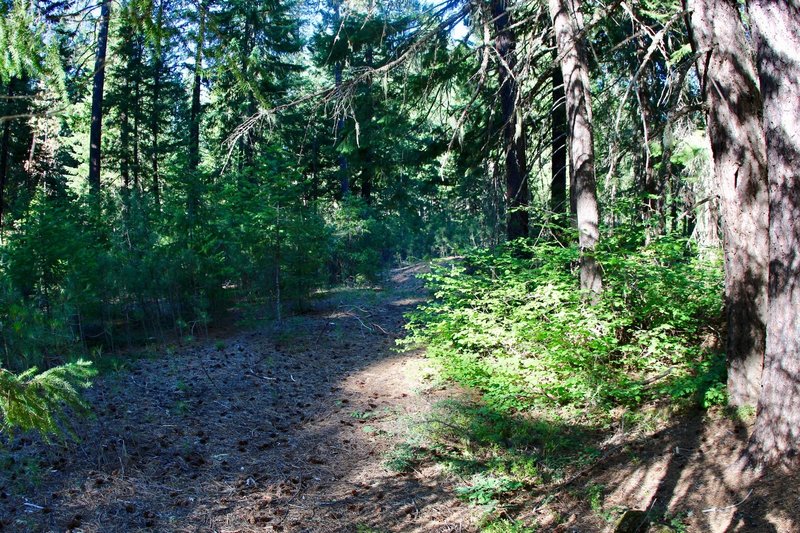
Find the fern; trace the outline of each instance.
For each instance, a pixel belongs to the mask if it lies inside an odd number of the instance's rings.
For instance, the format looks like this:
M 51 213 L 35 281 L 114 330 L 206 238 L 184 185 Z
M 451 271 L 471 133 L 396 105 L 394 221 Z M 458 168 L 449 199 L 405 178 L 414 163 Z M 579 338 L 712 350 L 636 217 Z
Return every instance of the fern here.
M 70 408 L 76 411 L 85 411 L 87 407 L 80 394 L 80 390 L 90 386 L 90 378 L 97 373 L 89 362 L 81 360 L 76 363 L 71 363 L 56 367 L 40 373 L 35 367 L 18 374 L 0 368 L 0 428 L 0 432 L 10 432 L 16 428 L 25 431 L 36 430 L 46 438 L 52 435 L 62 436 L 66 433 L 74 436 L 69 429 L 68 421 L 65 415 L 65 409 Z

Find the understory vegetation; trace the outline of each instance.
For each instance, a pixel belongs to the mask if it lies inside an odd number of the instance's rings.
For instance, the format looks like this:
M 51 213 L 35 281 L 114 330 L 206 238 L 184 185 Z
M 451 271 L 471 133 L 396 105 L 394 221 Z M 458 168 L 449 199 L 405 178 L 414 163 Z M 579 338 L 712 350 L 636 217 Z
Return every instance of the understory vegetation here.
M 484 531 L 537 531 L 535 522 L 509 520 L 525 492 L 537 493 L 536 507 L 544 507 L 557 491 L 597 464 L 609 451 L 604 443 L 612 434 L 647 435 L 680 414 L 723 406 L 727 403 L 725 357 L 718 334 L 722 326 L 722 267 L 714 252 L 699 253 L 692 242 L 680 236 L 666 234 L 645 244 L 640 232 L 619 228 L 607 232 L 596 256 L 603 269 L 605 287 L 600 299 L 587 306 L 588 295 L 573 288 L 580 250 L 555 240 L 518 241 L 490 250 L 474 250 L 460 257 L 437 262 L 424 278 L 432 299 L 409 315 L 408 336 L 400 342 L 405 347 L 423 346 L 434 364 L 436 379 L 449 379 L 481 393 L 476 401 L 448 401 L 437 404 L 430 415 L 412 426 L 411 435 L 387 457 L 386 468 L 403 473 L 431 460 L 463 480 L 457 492 L 461 499 L 482 509 Z M 624 510 L 603 506 L 604 487 L 596 485 L 577 497 L 590 501 L 593 512 L 606 522 L 615 522 Z M 649 522 L 683 530 L 683 522 L 660 509 L 654 510 Z
M 207 208 L 191 223 L 178 213 L 175 218 L 156 224 L 142 207 L 143 198 L 107 199 L 99 211 L 72 199 L 35 198 L 16 232 L 0 248 L 0 319 L 4 327 L 0 333 L 3 367 L 19 371 L 35 366 L 50 367 L 66 359 L 176 338 L 201 336 L 213 319 L 223 317 L 231 307 L 245 311 L 253 307 L 270 317 L 301 310 L 314 290 L 340 283 L 369 284 L 400 253 L 407 255 L 415 251 L 402 247 L 401 238 L 402 222 L 379 216 L 361 200 L 352 197 L 335 213 L 326 213 L 322 206 L 299 206 L 288 201 L 293 191 L 261 187 L 244 190 L 240 200 L 232 190 L 219 191 L 220 200 L 209 199 Z M 165 197 L 165 211 L 172 206 Z
M 578 247 L 552 242 L 518 241 L 494 250 L 469 253 L 462 259 L 442 264 L 426 277 L 433 299 L 410 317 L 408 342 L 425 345 L 446 376 L 482 391 L 489 407 L 506 411 L 546 405 L 564 406 L 581 413 L 606 412 L 617 407 L 634 407 L 659 399 L 688 400 L 704 407 L 725 404 L 725 358 L 719 349 L 716 326 L 721 323 L 721 268 L 717 259 L 700 259 L 687 239 L 666 235 L 644 246 L 634 233 L 624 231 L 608 236 L 595 254 L 604 271 L 605 290 L 595 305 L 587 305 L 587 295 L 573 289 L 579 257 Z

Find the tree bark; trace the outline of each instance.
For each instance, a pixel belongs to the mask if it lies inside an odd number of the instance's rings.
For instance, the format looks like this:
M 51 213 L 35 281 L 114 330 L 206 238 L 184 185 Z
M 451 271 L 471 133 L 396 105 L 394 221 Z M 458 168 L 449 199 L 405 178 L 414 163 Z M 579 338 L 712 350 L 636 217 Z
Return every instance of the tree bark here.
M 133 189 L 137 194 L 141 190 L 140 186 L 141 180 L 140 141 L 141 103 L 142 99 L 141 82 L 140 76 L 142 63 L 143 45 L 141 37 L 135 37 L 133 53 L 131 60 L 131 72 L 137 73 L 133 77 L 133 102 L 131 108 L 133 116 L 132 145 L 132 159 Z
M 372 123 L 374 116 L 374 101 L 372 93 L 372 87 L 373 81 L 371 76 L 365 82 L 365 105 L 366 111 L 364 119 L 364 126 L 361 128 L 365 146 L 362 151 L 362 177 L 361 196 L 367 204 L 371 204 L 375 172 L 374 153 L 372 145 L 373 140 Z M 372 44 L 367 44 L 365 52 L 365 66 L 370 69 L 373 69 L 374 53 Z
M 701 53 L 697 66 L 706 104 L 707 122 L 712 149 L 716 181 L 722 214 L 723 244 L 725 263 L 725 294 L 727 318 L 728 401 L 732 406 L 756 405 L 759 394 L 766 333 L 768 260 L 768 199 L 766 148 L 761 122 L 761 101 L 755 69 L 745 37 L 736 0 L 687 0 L 686 7 L 690 14 L 690 38 L 695 49 Z
M 243 51 L 243 74 L 245 80 L 249 80 L 255 75 L 252 72 L 251 55 L 255 46 L 255 37 L 256 27 L 258 23 L 257 13 L 254 7 L 248 7 L 245 16 Z M 243 140 L 243 147 L 244 163 L 246 167 L 252 168 L 255 161 L 255 155 L 256 135 L 255 128 L 248 128 Z M 257 110 L 256 100 L 250 85 L 246 87 L 246 114 L 248 118 L 254 116 Z M 253 179 L 254 175 L 250 174 L 249 178 Z
M 2 227 L 3 221 L 5 202 L 5 193 L 7 180 L 10 155 L 10 143 L 11 121 L 7 119 L 3 121 L 3 132 L 0 141 L 0 228 Z M 7 104 L 4 109 L 8 111 L 12 103 L 12 98 L 14 94 L 14 79 L 12 76 L 8 81 L 6 90 Z M 14 113 L 7 112 L 8 116 Z
M 602 273 L 593 253 L 599 240 L 599 208 L 597 199 L 593 141 L 591 99 L 586 48 L 582 33 L 583 22 L 580 10 L 580 0 L 549 0 L 549 7 L 554 29 L 562 74 L 565 84 L 570 168 L 574 176 L 574 190 L 581 255 L 580 266 L 580 288 L 588 292 L 593 302 L 602 291 Z
M 338 159 L 340 183 L 340 191 L 342 198 L 350 193 L 350 186 L 348 170 L 348 162 L 346 156 L 340 152 L 337 159 Z M 335 38 L 340 38 L 341 12 L 341 4 L 342 0 L 334 0 L 334 30 Z M 336 118 L 335 129 L 335 144 L 338 148 L 343 139 L 342 138 L 345 125 L 344 115 L 341 115 Z M 342 84 L 343 74 L 343 65 L 341 60 L 337 59 L 334 64 L 334 81 L 337 94 Z
M 800 337 L 800 1 L 753 0 L 748 7 L 757 55 L 757 64 L 763 104 L 763 127 L 766 140 L 769 190 L 769 281 L 767 335 L 761 391 L 751 449 L 756 461 L 794 468 L 800 467 Z
M 187 211 L 191 221 L 195 218 L 199 206 L 198 181 L 200 177 L 197 173 L 200 162 L 200 144 L 201 106 L 202 64 L 205 33 L 206 9 L 204 3 L 200 2 L 198 6 L 198 31 L 196 45 L 190 113 L 190 123 L 188 157 L 188 166 L 189 172 L 187 194 Z
M 567 209 L 567 117 L 563 77 L 560 66 L 556 64 L 553 69 L 552 80 L 552 95 L 553 105 L 551 115 L 552 125 L 551 138 L 552 146 L 551 169 L 551 210 L 558 215 L 566 214 Z
M 104 86 L 106 57 L 110 16 L 110 0 L 103 0 L 101 6 L 101 15 L 98 36 L 93 80 L 92 95 L 89 164 L 89 183 L 92 193 L 99 193 L 101 186 L 100 174 L 101 170 L 101 152 Z
M 198 8 L 199 12 L 198 32 L 196 46 L 190 114 L 189 149 L 189 155 L 188 162 L 189 170 L 193 172 L 199 168 L 200 158 L 201 89 L 202 81 L 202 69 L 203 51 L 205 36 L 205 28 L 206 12 L 205 5 L 201 2 Z
M 130 186 L 130 162 L 129 158 L 130 144 L 130 133 L 131 129 L 129 116 L 130 110 L 129 102 L 126 98 L 120 104 L 120 119 L 121 123 L 120 128 L 120 173 L 123 180 L 123 191 L 127 196 Z M 129 86 L 126 79 L 125 85 L 125 89 L 129 91 Z
M 644 196 L 644 200 L 640 206 L 642 221 L 645 225 L 645 241 L 648 245 L 654 238 L 664 233 L 664 221 L 663 184 L 658 183 L 651 151 L 652 133 L 655 129 L 654 124 L 657 120 L 657 111 L 651 103 L 650 76 L 653 66 L 651 62 L 639 76 L 635 83 L 635 90 L 639 112 L 642 149 L 638 155 L 639 163 L 637 171 L 638 190 Z M 637 61 L 634 66 L 632 74 L 636 72 L 647 59 L 648 42 L 644 37 L 645 33 L 640 24 L 634 24 L 633 30 L 641 35 L 635 41 Z
M 153 87 L 152 94 L 153 104 L 151 120 L 152 150 L 151 160 L 152 170 L 152 191 L 157 211 L 160 209 L 160 175 L 159 162 L 160 150 L 159 139 L 161 119 L 161 78 L 163 67 L 162 42 L 162 31 L 165 0 L 161 0 L 158 4 L 155 24 L 156 26 L 155 31 L 156 33 L 153 54 Z
M 495 46 L 497 53 L 501 60 L 498 68 L 502 126 L 503 130 L 503 149 L 505 157 L 505 168 L 507 219 L 507 234 L 508 240 L 527 237 L 529 232 L 527 167 L 526 154 L 526 138 L 524 134 L 524 126 L 517 107 L 518 87 L 513 70 L 516 64 L 515 55 L 515 33 L 510 29 L 511 19 L 508 9 L 508 0 L 492 0 L 492 14 L 496 31 Z

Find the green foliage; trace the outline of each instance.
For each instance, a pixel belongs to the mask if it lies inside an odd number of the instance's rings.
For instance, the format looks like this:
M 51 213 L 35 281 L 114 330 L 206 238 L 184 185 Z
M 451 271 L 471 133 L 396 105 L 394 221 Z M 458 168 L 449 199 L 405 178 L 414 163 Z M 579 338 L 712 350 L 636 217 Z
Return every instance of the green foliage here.
M 496 36 L 481 7 L 448 2 L 433 10 L 418 2 L 307 5 L 293 1 L 257 4 L 243 0 L 165 3 L 137 0 L 114 3 L 107 59 L 102 144 L 102 193 L 87 195 L 85 183 L 96 24 L 88 24 L 101 10 L 66 2 L 8 0 L 0 8 L 0 80 L 5 122 L 0 225 L 0 355 L 9 371 L 54 367 L 81 356 L 171 338 L 192 341 L 229 310 L 253 322 L 304 310 L 312 293 L 331 284 L 373 285 L 391 260 L 451 255 L 472 246 L 498 245 L 504 234 L 504 136 L 500 132 L 495 55 L 483 53 Z M 710 406 L 724 401 L 721 357 L 698 348 L 703 323 L 719 315 L 719 271 L 692 258 L 683 240 L 667 237 L 639 247 L 640 235 L 616 229 L 598 251 L 608 289 L 598 306 L 585 306 L 574 283 L 578 252 L 574 246 L 520 244 L 476 253 L 429 278 L 438 299 L 412 318 L 410 342 L 426 343 L 446 375 L 483 390 L 491 410 L 507 412 L 537 403 L 605 409 L 615 405 L 635 406 L 663 395 Z M 597 54 L 596 160 L 614 162 L 600 186 L 606 220 L 620 227 L 635 220 L 656 234 L 680 224 L 691 234 L 700 198 L 714 196 L 696 187 L 709 154 L 699 112 L 672 115 L 679 102 L 693 102 L 700 88 L 679 83 L 692 58 L 680 24 L 667 26 L 681 8 L 671 0 L 634 7 L 630 15 L 653 32 L 603 16 L 586 36 Z M 533 51 L 542 37 L 534 5 L 513 5 L 517 60 L 520 114 L 544 117 L 552 107 L 541 82 L 548 81 L 553 59 Z M 557 219 L 549 211 L 547 163 L 539 156 L 528 161 L 533 226 Z M 542 462 L 515 459 L 496 467 L 509 475 L 534 478 L 542 474 Z M 516 137 L 528 142 L 528 156 L 550 141 L 549 128 L 532 129 L 527 119 Z M 496 417 L 480 414 L 485 427 L 526 441 Z M 645 195 L 639 174 L 649 171 L 664 181 Z M 454 42 L 451 31 L 463 21 L 475 31 L 470 39 Z M 643 221 L 642 200 L 664 205 L 657 215 Z M 118 358 L 96 356 L 98 368 L 125 368 Z M 638 70 L 635 96 L 614 80 L 629 79 Z M 661 53 L 641 55 L 654 44 L 653 35 L 664 35 Z M 477 424 L 475 437 L 499 447 Z M 558 230 L 559 239 L 576 241 L 576 235 Z M 653 123 L 640 132 L 641 116 Z
M 80 396 L 79 389 L 89 387 L 89 380 L 95 373 L 90 363 L 85 361 L 78 361 L 49 369 L 40 373 L 33 367 L 17 375 L 0 368 L 0 413 L 2 417 L 1 431 L 8 432 L 16 428 L 24 431 L 35 430 L 45 435 L 56 435 L 61 436 L 69 432 L 68 420 L 64 414 L 63 406 L 80 411 L 86 407 Z
M 480 530 L 484 533 L 535 533 L 538 529 L 535 527 L 528 526 L 518 521 L 514 521 L 505 519 L 490 522 Z
M 607 237 L 597 255 L 605 273 L 605 291 L 598 305 L 588 305 L 576 289 L 577 248 L 548 243 L 507 245 L 494 252 L 478 251 L 437 270 L 426 278 L 436 300 L 410 315 L 408 343 L 424 344 L 448 377 L 481 390 L 490 405 L 500 409 L 524 408 L 537 403 L 605 409 L 618 405 L 634 406 L 664 395 L 683 396 L 713 390 L 719 356 L 702 350 L 700 339 L 704 324 L 719 317 L 721 281 L 720 266 L 694 259 L 686 241 L 667 236 L 641 247 L 632 236 L 621 231 Z M 707 400 L 714 401 L 714 391 Z
M 418 461 L 425 457 L 424 452 L 419 448 L 406 443 L 401 443 L 388 453 L 385 460 L 384 465 L 387 469 L 393 472 L 400 473 L 409 472 Z
M 601 513 L 602 511 L 605 488 L 602 484 L 591 483 L 585 487 L 586 496 L 589 501 L 590 508 L 596 513 Z
M 589 430 L 579 424 L 568 424 L 553 417 L 512 414 L 494 409 L 486 405 L 448 401 L 437 405 L 431 418 L 425 422 L 421 436 L 412 448 L 415 454 L 414 463 L 426 458 L 434 460 L 460 476 L 499 479 L 513 482 L 514 486 L 533 486 L 562 479 L 568 467 L 579 467 L 593 461 L 599 453 L 588 442 Z
M 348 194 L 341 206 L 331 214 L 332 240 L 332 248 L 331 253 L 333 278 L 358 283 L 375 282 L 382 265 L 382 252 L 387 249 L 387 244 L 390 240 L 382 223 L 378 220 L 375 210 L 369 207 L 363 199 Z
M 488 505 L 493 503 L 499 498 L 514 492 L 522 487 L 522 483 L 505 477 L 499 477 L 481 474 L 477 474 L 471 479 L 469 484 L 461 487 L 456 487 L 456 493 L 460 498 L 477 505 Z
M 49 82 L 54 83 L 58 88 L 63 89 L 63 73 L 58 55 L 57 47 L 50 45 L 47 41 L 38 6 L 28 0 L 13 0 L 13 2 L 4 2 L 0 10 L 0 75 L 0 81 L 7 82 L 13 77 L 41 75 L 47 77 Z

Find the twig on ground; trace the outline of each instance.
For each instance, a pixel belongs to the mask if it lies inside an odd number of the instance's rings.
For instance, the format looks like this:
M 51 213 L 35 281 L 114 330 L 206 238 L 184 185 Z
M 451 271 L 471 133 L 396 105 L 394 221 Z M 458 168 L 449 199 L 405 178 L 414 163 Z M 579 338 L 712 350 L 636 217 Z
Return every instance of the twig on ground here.
M 371 327 L 364 323 L 364 321 L 357 314 L 350 312 L 345 312 L 345 315 L 357 319 L 360 324 L 363 328 L 369 331 L 375 331 Z
M 720 508 L 716 507 L 712 507 L 707 509 L 703 509 L 701 513 L 709 513 L 729 510 L 737 507 L 743 503 L 749 498 L 753 491 L 751 488 L 747 494 L 742 500 L 735 504 Z
M 391 333 L 387 331 L 377 323 L 372 323 L 372 325 L 385 335 L 390 337 L 393 338 L 399 338 L 399 336 L 395 334 Z

